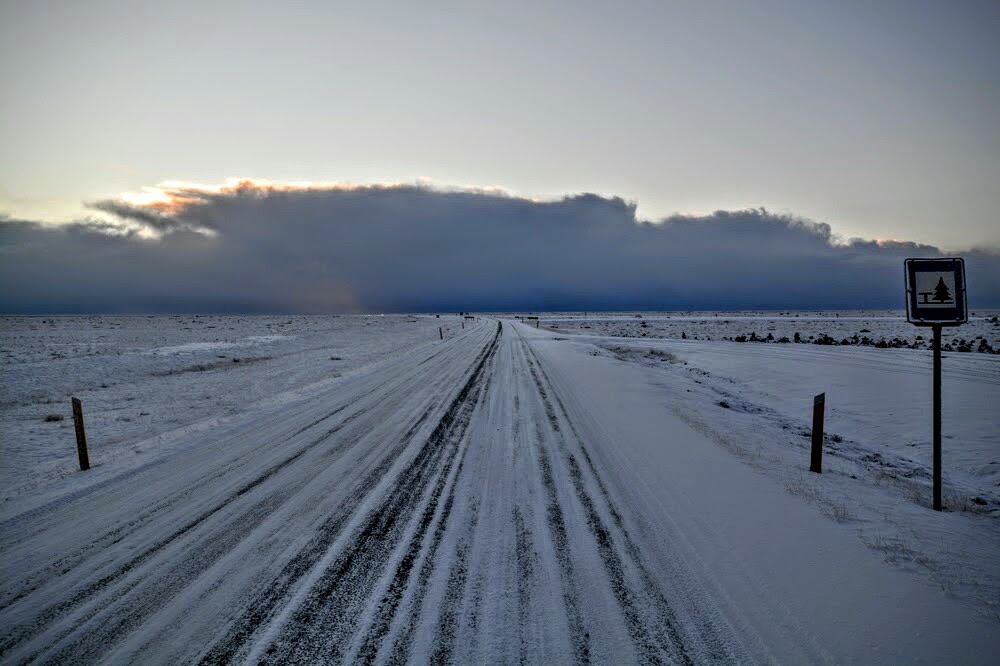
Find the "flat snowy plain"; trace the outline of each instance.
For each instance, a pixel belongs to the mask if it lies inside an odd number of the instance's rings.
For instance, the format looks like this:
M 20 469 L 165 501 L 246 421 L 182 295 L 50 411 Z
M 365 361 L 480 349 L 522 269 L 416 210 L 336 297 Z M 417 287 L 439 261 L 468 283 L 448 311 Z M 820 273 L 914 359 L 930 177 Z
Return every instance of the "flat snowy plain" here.
M 0 566 L 0 660 L 4 663 L 353 662 L 843 663 L 995 663 L 1000 641 L 1000 355 L 948 352 L 945 362 L 945 513 L 929 511 L 929 351 L 729 342 L 718 338 L 790 327 L 807 338 L 858 326 L 888 336 L 921 334 L 893 313 L 843 313 L 791 319 L 763 313 L 689 315 L 678 332 L 679 314 L 603 315 L 543 315 L 538 330 L 500 315 L 465 324 L 456 315 L 360 317 L 3 317 L 0 416 Z M 806 473 L 811 396 L 827 392 L 827 451 L 823 475 Z M 93 470 L 77 472 L 68 396 L 84 400 Z M 991 313 L 979 313 L 959 337 L 998 340 Z

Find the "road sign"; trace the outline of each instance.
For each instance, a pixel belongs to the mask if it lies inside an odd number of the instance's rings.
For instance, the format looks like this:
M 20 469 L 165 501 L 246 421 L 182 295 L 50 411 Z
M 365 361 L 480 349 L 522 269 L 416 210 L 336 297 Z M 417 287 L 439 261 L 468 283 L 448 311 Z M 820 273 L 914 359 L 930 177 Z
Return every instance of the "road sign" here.
M 905 262 L 908 322 L 921 326 L 957 326 L 967 321 L 967 308 L 965 284 L 964 259 L 958 258 L 947 258 L 945 259 L 907 259 Z
M 933 404 L 932 423 L 933 461 L 933 508 L 938 511 L 942 510 L 942 439 L 941 354 L 941 331 L 943 326 L 957 326 L 967 321 L 966 285 L 963 259 L 958 258 L 942 259 L 905 259 L 905 265 L 908 322 L 921 326 L 931 326 L 933 331 L 933 377 L 932 400 Z

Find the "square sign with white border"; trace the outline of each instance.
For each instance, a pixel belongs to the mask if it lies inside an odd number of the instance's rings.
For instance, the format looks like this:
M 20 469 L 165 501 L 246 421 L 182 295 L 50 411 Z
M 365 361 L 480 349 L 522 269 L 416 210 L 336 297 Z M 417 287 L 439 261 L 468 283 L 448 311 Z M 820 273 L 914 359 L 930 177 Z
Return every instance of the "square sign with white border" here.
M 908 322 L 918 325 L 932 325 L 955 326 L 967 322 L 967 309 L 965 287 L 964 260 L 959 258 L 947 259 L 909 259 L 905 260 Z

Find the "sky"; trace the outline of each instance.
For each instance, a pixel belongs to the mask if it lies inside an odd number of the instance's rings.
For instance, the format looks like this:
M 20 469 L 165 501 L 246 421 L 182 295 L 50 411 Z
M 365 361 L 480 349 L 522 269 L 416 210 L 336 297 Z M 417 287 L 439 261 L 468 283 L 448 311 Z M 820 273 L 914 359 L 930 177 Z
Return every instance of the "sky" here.
M 98 229 L 134 234 L 130 247 L 151 242 L 161 231 L 116 213 L 116 204 L 157 203 L 167 182 L 217 186 L 245 178 L 279 185 L 352 183 L 391 192 L 394 184 L 417 185 L 452 206 L 445 192 L 501 193 L 511 201 L 559 204 L 588 194 L 627 206 L 635 226 L 687 218 L 715 222 L 718 210 L 737 220 L 752 210 L 830 228 L 826 243 L 840 247 L 855 239 L 912 243 L 950 252 L 1000 249 L 1000 131 L 1000 5 L 995 2 L 549 2 L 545 3 L 129 2 L 0 2 L 0 225 L 21 224 L 2 236 L 24 240 L 24 223 L 77 225 L 58 238 L 87 238 Z M 535 231 L 513 218 L 505 222 L 528 243 L 536 243 Z M 233 221 L 216 222 L 231 239 L 241 232 Z M 180 236 L 211 237 L 188 228 Z M 293 247 L 298 237 L 275 240 Z
M 995 2 L 756 2 L 544 3 L 132 2 L 4 2 L 0 16 L 0 146 L 0 210 L 21 217 L 65 221 L 81 211 L 81 202 L 170 180 L 216 183 L 235 176 L 297 181 L 410 182 L 422 177 L 444 185 L 499 186 L 521 195 L 545 197 L 592 191 L 636 201 L 643 217 L 763 206 L 829 223 L 842 235 L 913 240 L 955 249 L 1000 242 L 1000 131 L 1000 6 Z

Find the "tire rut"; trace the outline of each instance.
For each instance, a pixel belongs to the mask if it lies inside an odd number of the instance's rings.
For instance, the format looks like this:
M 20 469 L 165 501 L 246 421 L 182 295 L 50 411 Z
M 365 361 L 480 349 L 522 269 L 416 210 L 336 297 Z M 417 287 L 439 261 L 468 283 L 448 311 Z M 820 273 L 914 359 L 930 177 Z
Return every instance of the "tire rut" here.
M 401 472 L 391 493 L 370 511 L 347 546 L 325 570 L 260 657 L 262 663 L 313 660 L 335 661 L 342 657 L 358 619 L 357 607 L 371 594 L 406 526 L 420 504 L 420 498 L 432 483 L 433 489 L 429 502 L 437 502 L 458 451 L 458 445 L 475 404 L 470 398 L 481 382 L 485 366 L 495 353 L 501 330 L 500 326 L 490 344 L 480 354 L 468 379 L 408 467 Z M 247 614 L 201 659 L 202 663 L 225 663 L 245 653 L 255 632 L 276 617 L 298 581 L 309 573 L 328 551 L 353 513 L 353 507 L 321 528 L 313 543 L 289 564 L 263 598 L 251 603 Z M 359 503 L 379 482 L 406 446 L 399 446 L 386 459 L 385 468 L 376 470 L 366 479 L 364 491 L 356 494 Z M 424 510 L 418 526 L 425 532 L 433 517 Z
M 519 507 L 515 505 L 512 509 L 512 522 L 514 530 L 514 540 L 515 574 L 517 578 L 517 609 L 518 631 L 519 663 L 528 664 L 528 644 L 525 632 L 528 625 L 537 556 L 534 547 L 532 535 L 525 522 L 523 513 Z
M 543 380 L 541 367 L 534 352 L 522 338 L 521 342 L 527 351 L 525 355 L 530 373 L 543 404 L 549 426 L 554 435 L 563 461 L 566 466 L 575 494 L 583 509 L 587 526 L 593 538 L 608 577 L 608 582 L 619 606 L 627 630 L 637 651 L 637 656 L 645 663 L 693 663 L 682 639 L 671 609 L 657 607 L 658 615 L 668 609 L 670 614 L 661 618 L 659 631 L 651 631 L 644 620 L 634 600 L 645 596 L 629 584 L 624 565 L 613 535 L 601 517 L 592 498 L 586 489 L 580 465 L 566 443 L 560 420 L 546 385 L 551 386 L 547 377 Z M 661 594 L 654 582 L 653 595 Z M 641 562 L 631 562 L 637 568 L 641 568 Z M 606 503 L 611 507 L 610 498 L 604 497 Z M 616 525 L 624 534 L 624 525 Z M 567 414 L 562 421 L 570 422 Z
M 590 663 L 591 657 L 589 632 L 585 629 L 582 614 L 579 607 L 575 568 L 572 558 L 565 518 L 558 499 L 558 489 L 554 478 L 550 457 L 542 444 L 546 438 L 542 424 L 536 421 L 535 426 L 537 442 L 537 460 L 540 470 L 542 486 L 545 493 L 545 515 L 559 570 L 564 605 L 569 627 L 571 647 L 573 651 L 575 664 Z
M 49 583 L 61 576 L 70 573 L 93 552 L 105 551 L 123 540 L 137 528 L 147 523 L 155 516 L 191 496 L 212 482 L 226 476 L 245 463 L 242 459 L 224 465 L 178 491 L 167 495 L 153 505 L 132 518 L 84 545 L 72 554 L 65 555 L 23 580 L 26 587 L 0 603 L 0 612 L 31 594 L 43 583 Z M 371 408 L 366 408 L 350 415 L 343 421 L 284 460 L 269 467 L 260 476 L 243 486 L 221 503 L 207 510 L 165 539 L 159 541 L 120 567 L 127 570 L 134 568 L 139 563 L 226 506 L 230 502 L 262 483 L 285 467 L 293 463 L 310 449 L 322 443 L 351 421 L 361 417 Z M 278 441 L 278 445 L 286 443 L 298 435 L 346 410 L 352 403 L 348 402 Z M 93 589 L 83 589 L 66 602 L 75 605 L 92 593 Z M 276 442 L 268 441 L 246 453 L 244 457 L 249 457 L 260 448 L 274 447 Z M 101 578 L 97 585 L 102 586 L 112 579 Z M 5 651 L 7 645 L 0 641 L 0 656 Z M 376 391 L 377 387 L 362 396 L 364 400 Z M 108 576 L 119 577 L 113 573 Z
M 479 501 L 471 500 L 468 509 L 469 518 L 464 530 L 457 543 L 445 588 L 445 594 L 437 621 L 437 628 L 429 661 L 434 664 L 445 664 L 451 662 L 459 626 L 459 618 L 470 568 L 469 555 L 472 548 L 472 541 L 478 521 Z
M 592 478 L 595 482 L 610 516 L 621 537 L 624 548 L 640 576 L 645 590 L 650 596 L 657 610 L 658 630 L 652 634 L 670 636 L 684 647 L 684 654 L 688 655 L 686 663 L 692 662 L 687 646 L 696 642 L 698 646 L 697 654 L 707 656 L 714 662 L 742 661 L 745 656 L 742 652 L 734 652 L 726 648 L 727 643 L 700 612 L 697 618 L 704 633 L 698 636 L 682 635 L 677 616 L 660 585 L 655 580 L 645 563 L 637 544 L 624 523 L 623 517 L 611 497 L 605 482 L 598 472 L 585 443 L 557 392 L 549 391 L 577 443 L 582 457 Z M 574 473 L 574 486 L 579 479 L 581 489 L 583 482 L 578 463 L 573 459 Z M 538 371 L 546 384 L 551 387 L 552 382 L 538 362 Z
M 414 375 L 394 386 L 380 398 L 355 411 L 281 460 L 267 467 L 254 478 L 245 482 L 224 498 L 104 574 L 84 583 L 67 598 L 25 619 L 18 626 L 8 625 L 0 641 L 0 658 L 24 645 L 60 618 L 75 613 L 79 615 L 68 628 L 60 628 L 41 650 L 25 657 L 29 661 L 54 648 L 58 651 L 45 657 L 50 661 L 84 661 L 98 657 L 97 646 L 108 650 L 121 637 L 166 604 L 190 582 L 226 554 L 299 490 L 326 469 L 326 465 L 315 465 L 289 484 L 242 508 L 240 513 L 228 518 L 225 531 L 197 537 L 193 549 L 187 545 L 182 559 L 150 577 L 130 577 L 131 573 L 146 565 L 178 540 L 187 539 L 215 516 L 260 488 L 315 449 L 344 431 L 347 437 L 336 442 L 321 458 L 331 458 L 352 448 L 371 429 L 364 426 L 365 418 L 375 408 L 393 404 L 388 398 L 392 393 L 406 392 L 418 376 Z M 5 608 L 28 596 L 42 585 L 78 570 L 91 552 L 104 552 L 127 537 L 138 527 L 146 526 L 153 516 L 192 495 L 212 481 L 226 476 L 242 464 L 238 458 L 164 498 L 135 518 L 114 528 L 69 556 L 65 556 L 36 573 L 26 581 L 27 588 L 10 598 Z M 283 437 L 279 442 L 287 442 L 384 389 L 380 384 Z M 80 627 L 123 600 L 130 607 L 101 622 L 96 631 L 80 632 Z M 407 442 L 437 405 L 432 403 L 403 439 Z M 84 634 L 63 647 L 55 648 L 74 632 Z M 268 441 L 255 448 L 274 447 L 274 441 Z M 89 607 L 79 616 L 80 607 Z M 134 590 L 142 590 L 139 600 Z
M 127 597 L 136 589 L 142 589 L 145 601 L 140 601 L 120 617 L 106 620 L 96 632 L 91 632 L 70 646 L 78 646 L 69 654 L 84 661 L 85 645 L 91 643 L 94 635 L 100 636 L 105 647 L 113 644 L 116 638 L 163 606 L 184 587 L 177 582 L 188 582 L 217 561 L 300 489 L 321 473 L 325 467 L 317 466 L 291 484 L 276 491 L 263 500 L 252 504 L 241 513 L 230 518 L 224 531 L 202 537 L 201 543 L 185 553 L 184 560 L 169 567 L 169 573 L 159 572 L 157 579 L 137 578 L 111 593 L 99 598 L 99 603 L 90 609 L 70 627 L 49 641 L 50 645 L 57 643 L 109 607 Z M 366 409 L 355 413 L 281 462 L 269 467 L 257 477 L 241 486 L 236 492 L 141 553 L 114 571 L 91 583 L 63 603 L 50 607 L 25 631 L 18 632 L 13 638 L 23 640 L 40 632 L 49 624 L 125 578 L 133 571 L 147 563 L 176 541 L 194 532 L 207 521 L 244 496 L 257 489 L 319 445 L 366 413 Z M 353 447 L 366 432 L 359 428 L 347 440 L 337 443 L 330 454 L 341 453 Z

